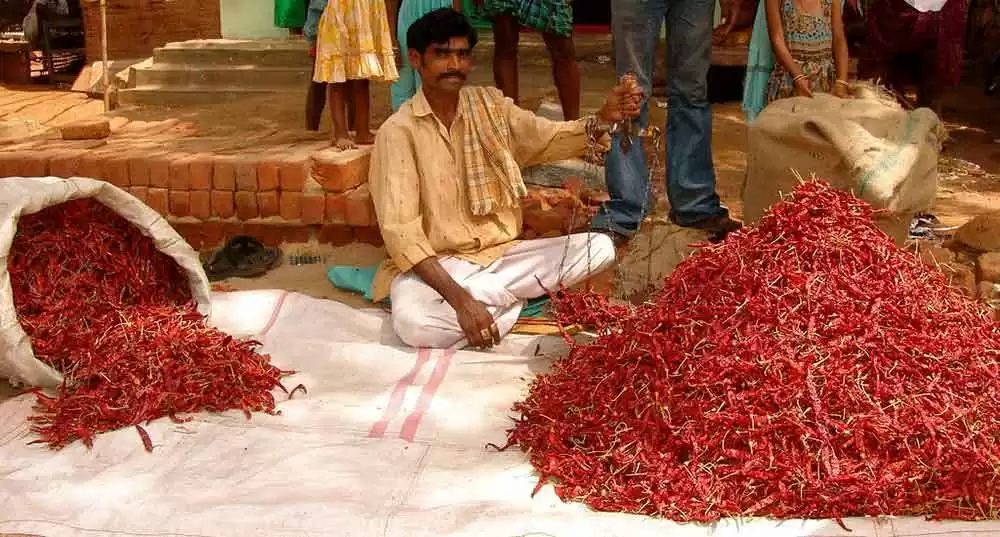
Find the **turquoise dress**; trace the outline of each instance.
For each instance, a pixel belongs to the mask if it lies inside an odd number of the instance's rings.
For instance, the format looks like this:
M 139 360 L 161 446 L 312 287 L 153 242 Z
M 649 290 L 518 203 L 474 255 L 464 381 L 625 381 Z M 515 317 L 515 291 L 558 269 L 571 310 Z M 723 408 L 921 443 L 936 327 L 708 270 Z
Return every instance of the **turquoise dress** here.
M 397 38 L 399 43 L 402 59 L 402 67 L 399 71 L 399 79 L 391 85 L 392 105 L 393 111 L 397 111 L 405 102 L 414 96 L 420 85 L 419 75 L 409 63 L 407 52 L 408 48 L 406 35 L 410 25 L 424 15 L 436 9 L 452 7 L 452 0 L 403 0 L 400 9 L 397 26 Z

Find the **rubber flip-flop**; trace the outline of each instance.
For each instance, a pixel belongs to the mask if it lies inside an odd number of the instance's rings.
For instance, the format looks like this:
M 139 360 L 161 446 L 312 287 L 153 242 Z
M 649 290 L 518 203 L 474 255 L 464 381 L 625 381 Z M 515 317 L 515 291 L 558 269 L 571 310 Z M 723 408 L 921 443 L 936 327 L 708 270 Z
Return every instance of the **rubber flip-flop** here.
M 210 281 L 217 281 L 235 277 L 250 278 L 261 276 L 276 266 L 281 256 L 280 250 L 276 248 L 266 248 L 255 238 L 248 236 L 237 236 L 232 239 L 222 248 L 216 252 L 204 266 L 205 271 Z

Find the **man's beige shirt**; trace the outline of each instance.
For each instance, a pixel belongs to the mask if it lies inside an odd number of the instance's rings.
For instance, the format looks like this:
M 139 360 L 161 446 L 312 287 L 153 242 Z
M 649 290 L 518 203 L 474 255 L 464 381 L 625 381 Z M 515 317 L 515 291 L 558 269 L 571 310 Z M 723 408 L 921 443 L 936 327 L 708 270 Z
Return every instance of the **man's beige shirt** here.
M 455 256 L 486 267 L 504 254 L 516 241 L 522 229 L 521 207 L 500 209 L 490 216 L 474 216 L 471 211 L 463 165 L 464 118 L 459 114 L 449 129 L 434 115 L 423 92 L 419 91 L 379 128 L 371 159 L 370 188 L 389 259 L 382 264 L 373 284 L 373 300 L 380 301 L 388 296 L 393 278 L 431 256 Z M 508 117 L 511 133 L 511 152 L 521 168 L 583 155 L 587 148 L 586 121 L 553 122 L 522 109 L 496 91 L 498 106 Z

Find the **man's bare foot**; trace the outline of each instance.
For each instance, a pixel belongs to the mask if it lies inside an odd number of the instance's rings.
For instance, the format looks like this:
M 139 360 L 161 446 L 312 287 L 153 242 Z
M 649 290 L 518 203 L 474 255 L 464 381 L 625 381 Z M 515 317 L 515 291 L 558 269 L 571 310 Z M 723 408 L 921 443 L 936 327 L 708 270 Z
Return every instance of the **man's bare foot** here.
M 357 145 L 373 145 L 375 142 L 375 136 L 370 132 L 366 133 L 358 133 L 354 139 Z
M 354 149 L 358 148 L 354 141 L 349 137 L 336 137 L 332 143 L 333 147 L 341 151 Z

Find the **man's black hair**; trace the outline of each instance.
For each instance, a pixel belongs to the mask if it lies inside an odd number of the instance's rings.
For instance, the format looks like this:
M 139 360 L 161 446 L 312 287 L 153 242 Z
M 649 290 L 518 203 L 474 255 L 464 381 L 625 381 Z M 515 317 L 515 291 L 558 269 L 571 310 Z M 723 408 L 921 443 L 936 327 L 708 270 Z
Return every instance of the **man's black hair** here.
M 478 38 L 476 31 L 464 15 L 450 8 L 439 8 L 424 15 L 415 21 L 409 28 L 407 32 L 407 44 L 408 48 L 417 50 L 421 54 L 425 53 L 428 47 L 433 44 L 446 44 L 453 38 L 467 38 L 470 48 L 474 48 Z

